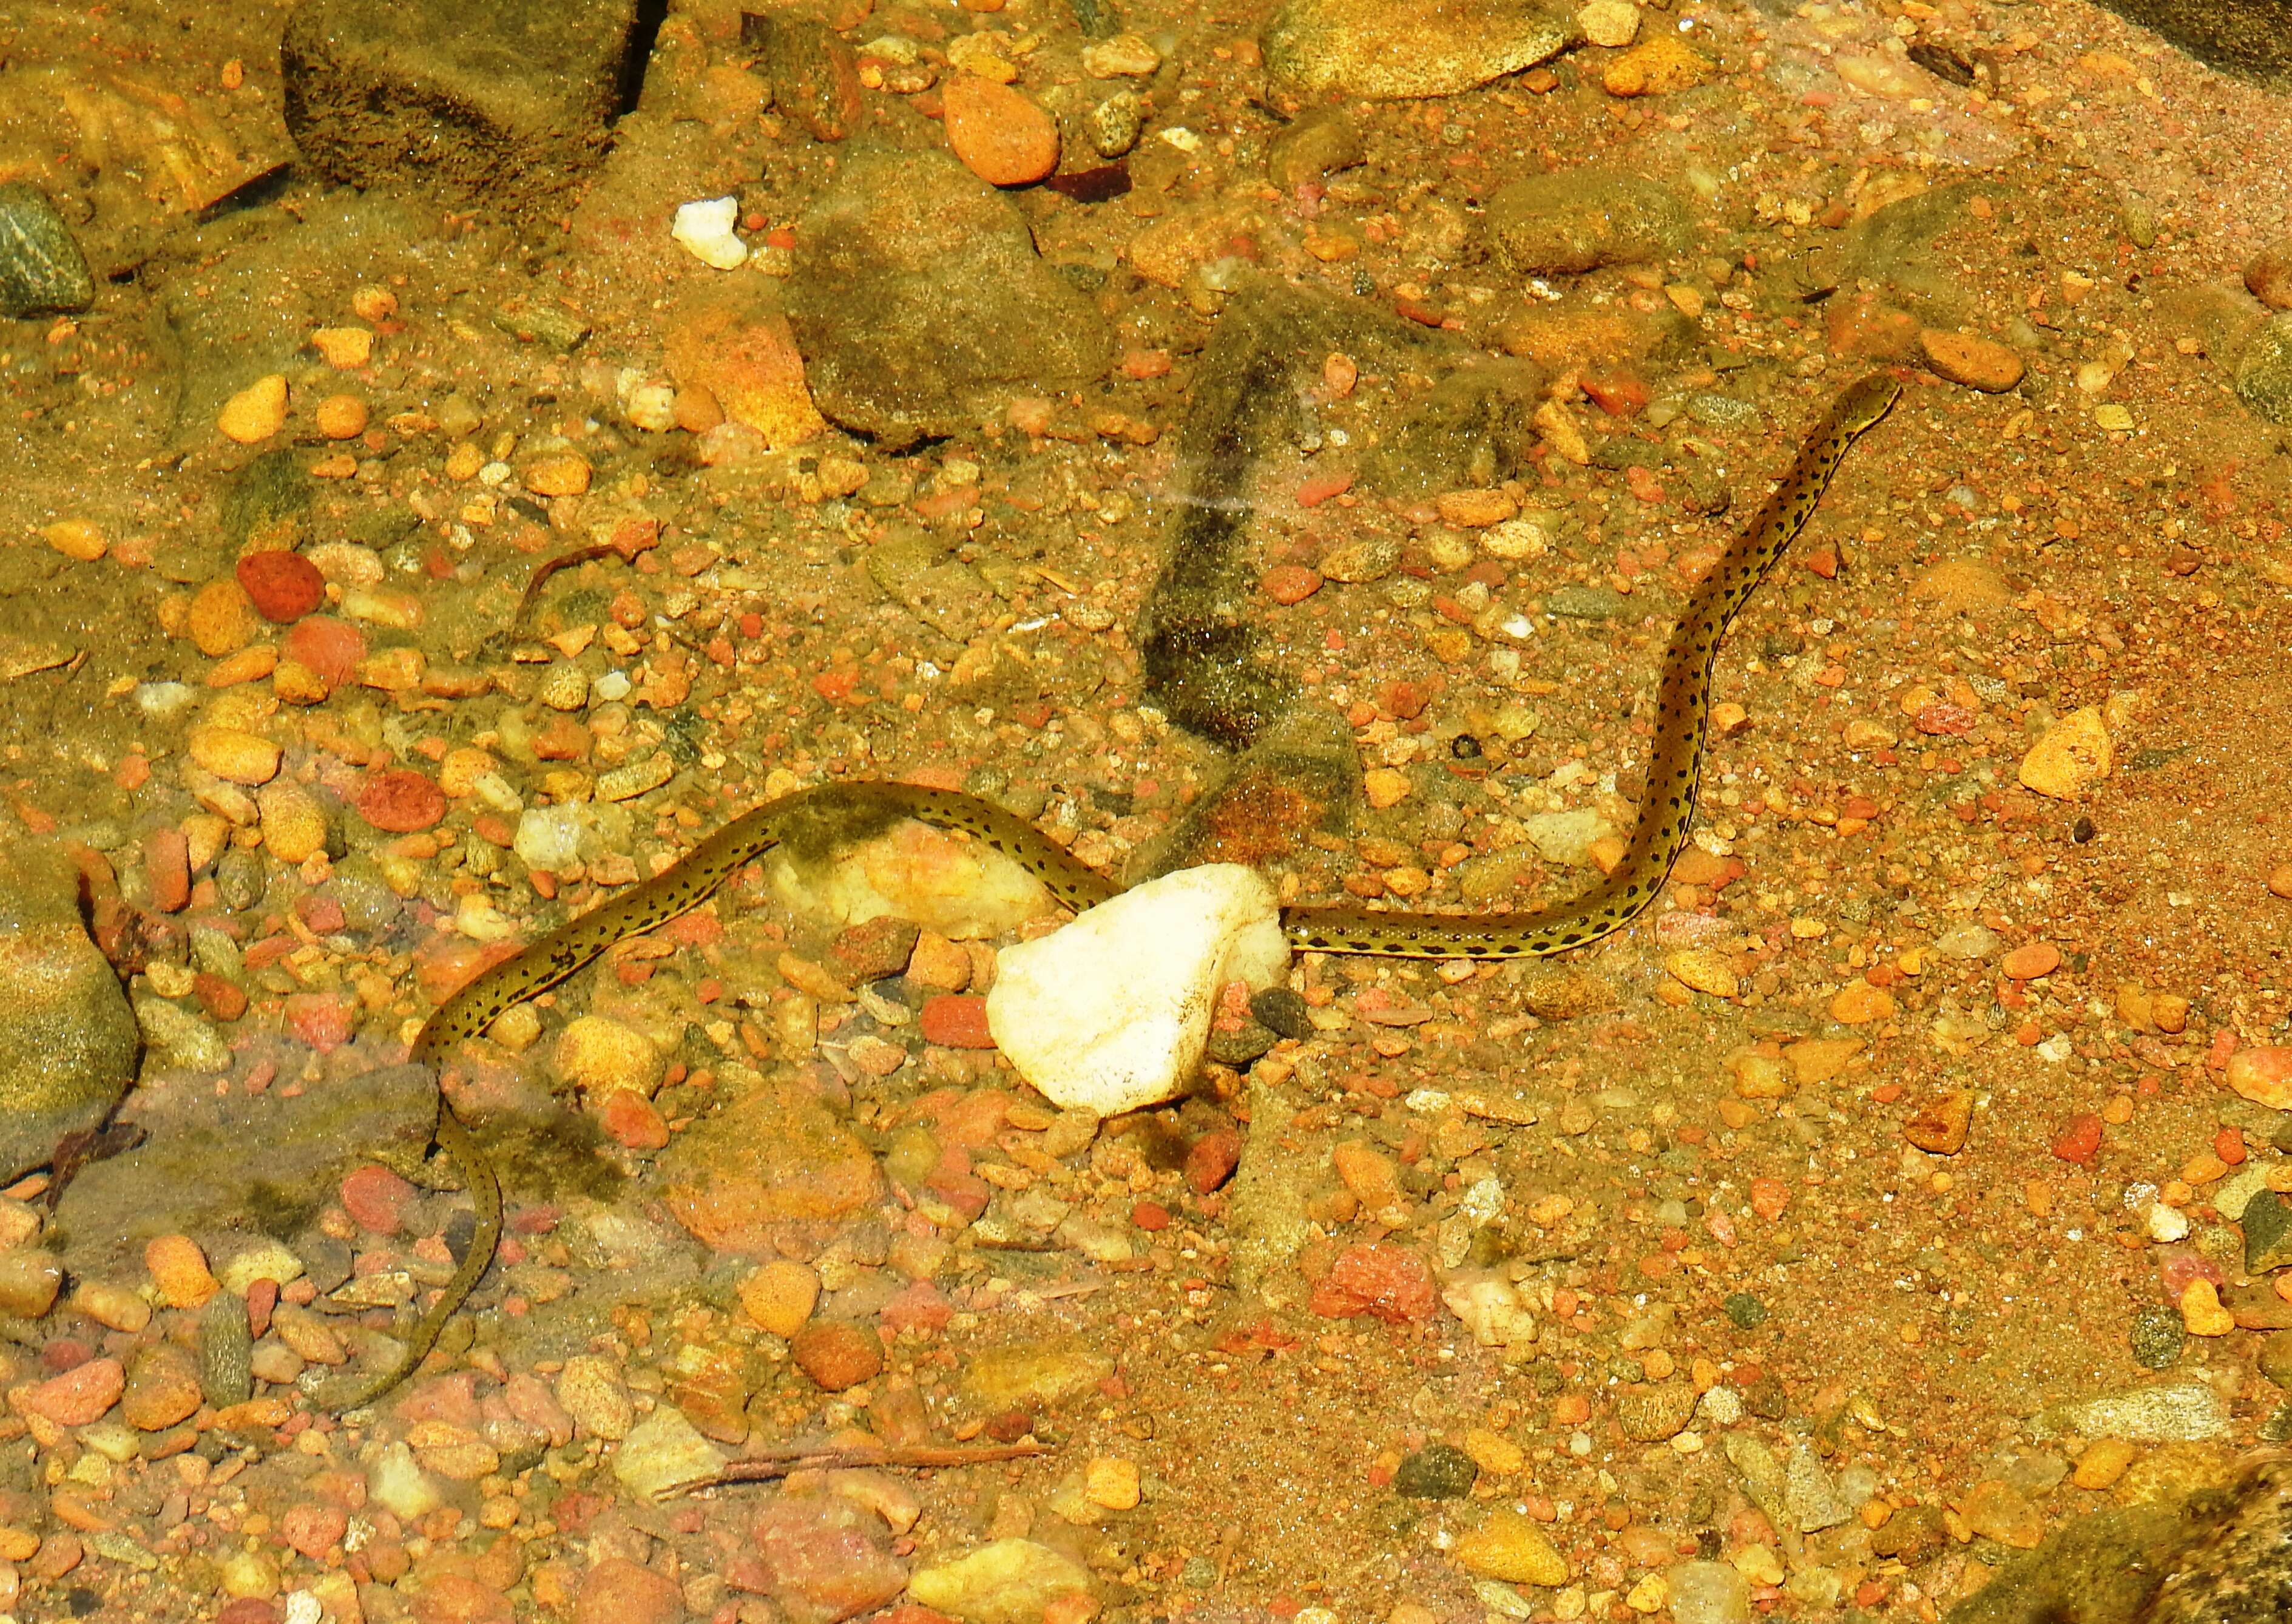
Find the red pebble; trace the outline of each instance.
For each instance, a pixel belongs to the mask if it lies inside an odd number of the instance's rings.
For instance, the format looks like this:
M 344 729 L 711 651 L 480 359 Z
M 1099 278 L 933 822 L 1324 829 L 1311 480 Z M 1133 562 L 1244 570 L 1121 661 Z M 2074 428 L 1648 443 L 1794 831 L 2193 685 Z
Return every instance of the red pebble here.
M 246 1301 L 250 1334 L 258 1340 L 268 1331 L 279 1296 L 279 1283 L 267 1278 L 258 1278 L 248 1285 Z
M 2164 1248 L 2158 1257 L 2158 1273 L 2160 1289 L 2167 1302 L 2176 1304 L 2189 1285 L 2202 1279 L 2216 1287 L 2223 1282 L 2224 1275 L 2220 1264 L 2202 1254 L 2184 1247 Z
M 1335 1261 L 1328 1274 L 1315 1285 L 1310 1303 L 1313 1312 L 1325 1317 L 1350 1317 L 1366 1314 L 1391 1322 L 1421 1322 L 1431 1319 L 1435 1300 L 1435 1283 L 1425 1260 L 1407 1248 L 1384 1243 L 1361 1243 L 1347 1248 Z
M 311 613 L 324 599 L 324 578 L 311 561 L 292 551 L 273 550 L 250 553 L 238 560 L 235 572 L 238 582 L 261 614 L 274 623 L 291 623 Z
M 1243 1144 L 1239 1132 L 1230 1127 L 1220 1127 L 1205 1134 L 1189 1148 L 1185 1159 L 1185 1173 L 1190 1187 L 1198 1194 L 1207 1194 L 1221 1187 L 1235 1170 Z
M 350 1041 L 355 1031 L 355 1018 L 352 1000 L 338 992 L 290 994 L 285 998 L 284 1012 L 288 1029 L 295 1037 L 320 1054 L 329 1054 Z
M 397 1234 L 406 1227 L 409 1210 L 417 1195 L 413 1184 L 388 1168 L 371 1164 L 356 1168 L 342 1180 L 340 1196 L 343 1208 L 361 1228 L 378 1234 Z
M 613 1091 L 596 1105 L 597 1115 L 607 1134 L 618 1143 L 630 1149 L 657 1151 L 666 1147 L 670 1135 L 666 1120 L 649 1098 L 631 1089 L 623 1088 Z
M 988 1026 L 985 998 L 964 994 L 939 994 L 924 999 L 918 1022 L 926 1042 L 957 1048 L 988 1049 L 997 1046 Z
M 1158 1232 L 1167 1228 L 1172 1221 L 1172 1216 L 1168 1209 L 1158 1203 L 1148 1200 L 1142 1200 L 1134 1205 L 1131 1220 L 1138 1228 L 1151 1232 Z
M 247 994 L 242 989 L 222 977 L 209 972 L 200 971 L 194 974 L 193 992 L 204 1010 L 214 1018 L 223 1021 L 235 1021 L 245 1013 L 248 1003 Z
M 153 831 L 145 843 L 143 859 L 153 909 L 168 913 L 179 912 L 190 903 L 190 885 L 187 836 L 179 829 L 165 828 Z
M 436 782 L 411 769 L 392 769 L 368 775 L 357 800 L 359 814 L 375 828 L 392 833 L 410 833 L 430 828 L 443 819 L 447 799 Z
M 2091 1166 L 2097 1156 L 2103 1136 L 2103 1123 L 2098 1113 L 2078 1113 L 2070 1119 L 2052 1143 L 2051 1153 L 2058 1159 L 2082 1166 Z
M 45 1381 L 11 1391 L 11 1406 L 62 1426 L 88 1426 L 101 1418 L 120 1397 L 125 1386 L 125 1369 L 116 1359 L 92 1359 Z
M 1260 590 L 1279 605 L 1295 605 L 1319 591 L 1324 583 L 1322 576 L 1312 569 L 1298 564 L 1279 564 L 1267 570 L 1259 582 Z
M 1355 476 L 1349 470 L 1311 473 L 1298 486 L 1295 497 L 1300 506 L 1311 508 L 1346 492 L 1352 487 Z
M 234 1599 L 223 1607 L 216 1616 L 216 1624 L 279 1624 L 283 1615 L 275 1604 L 261 1597 L 248 1596 Z
M 349 623 L 331 617 L 315 616 L 298 621 L 284 637 L 280 655 L 310 669 L 330 686 L 347 679 L 367 652 L 364 634 Z
M 315 933 L 332 934 L 344 931 L 347 923 L 345 911 L 337 899 L 315 893 L 307 893 L 296 899 L 294 907 L 297 917 Z
M 795 1364 L 826 1392 L 841 1392 L 876 1376 L 883 1369 L 882 1344 L 874 1328 L 851 1321 L 814 1319 L 803 1325 L 790 1341 L 790 1355 Z
M 305 1502 L 290 1506 L 280 1517 L 279 1531 L 288 1545 L 305 1558 L 320 1563 L 344 1537 L 347 1531 L 347 1515 L 339 1507 L 321 1503 Z
M 2248 1153 L 2241 1130 L 2234 1127 L 2223 1127 L 2216 1133 L 2214 1142 L 2214 1153 L 2225 1164 L 2231 1167 L 2241 1165 L 2247 1159 Z
M 575 1624 L 674 1624 L 687 1616 L 682 1591 L 674 1580 L 622 1556 L 609 1556 L 590 1569 L 582 1579 L 574 1610 Z

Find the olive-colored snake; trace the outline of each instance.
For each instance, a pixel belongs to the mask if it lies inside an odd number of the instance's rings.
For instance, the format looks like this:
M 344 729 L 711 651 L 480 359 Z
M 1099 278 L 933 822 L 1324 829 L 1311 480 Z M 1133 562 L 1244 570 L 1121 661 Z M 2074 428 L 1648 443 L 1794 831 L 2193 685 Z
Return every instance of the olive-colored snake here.
M 1893 376 L 1874 373 L 1842 393 L 1766 503 L 1696 588 L 1673 633 L 1658 685 L 1658 717 L 1639 816 L 1624 858 L 1598 887 L 1564 904 L 1531 912 L 1457 916 L 1319 906 L 1284 909 L 1283 927 L 1296 947 L 1328 952 L 1442 958 L 1503 959 L 1551 955 L 1583 947 L 1624 927 L 1652 902 L 1685 844 L 1696 804 L 1714 656 L 1732 618 L 1812 513 L 1849 446 L 1891 409 L 1902 387 Z M 472 979 L 436 1010 L 414 1040 L 410 1059 L 439 1069 L 453 1045 L 480 1034 L 508 1008 L 561 982 L 618 941 L 657 927 L 703 901 L 734 873 L 783 842 L 791 817 L 830 804 L 966 832 L 1029 869 L 1061 903 L 1077 911 L 1110 899 L 1121 889 L 1016 816 L 970 795 L 888 782 L 819 786 L 755 808 L 722 827 L 664 872 L 573 920 Z M 500 1186 L 486 1157 L 441 1094 L 436 1143 L 465 1175 L 478 1218 L 468 1250 L 440 1297 L 416 1323 L 394 1366 L 324 1401 L 341 1410 L 371 1402 L 414 1370 L 491 1261 L 502 1230 Z

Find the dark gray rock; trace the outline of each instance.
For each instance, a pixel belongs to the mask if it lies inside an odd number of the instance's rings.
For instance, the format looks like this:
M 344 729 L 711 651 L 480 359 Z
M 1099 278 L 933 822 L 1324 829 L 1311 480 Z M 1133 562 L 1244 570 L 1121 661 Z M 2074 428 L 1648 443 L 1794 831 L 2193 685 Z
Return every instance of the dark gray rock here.
M 144 1244 L 161 1233 L 189 1233 L 219 1254 L 235 1235 L 294 1236 L 314 1217 L 348 1170 L 365 1161 L 379 1160 L 417 1172 L 436 1119 L 438 1093 L 433 1072 L 411 1064 L 379 1067 L 356 1075 L 343 1068 L 292 1095 L 278 1087 L 253 1096 L 236 1089 L 218 1098 L 210 1079 L 148 1079 L 120 1115 L 145 1129 L 145 1143 L 122 1154 L 88 1165 L 68 1185 L 53 1216 L 53 1232 L 68 1267 L 78 1277 L 114 1278 L 139 1269 Z
M 2273 1191 L 2260 1191 L 2248 1201 L 2241 1217 L 2247 1273 L 2257 1275 L 2292 1265 L 2292 1200 Z
M 357 185 L 419 190 L 456 203 L 483 202 L 500 211 L 545 205 L 596 164 L 606 149 L 609 121 L 622 106 L 639 72 L 637 0 L 307 0 L 289 14 L 281 44 L 285 117 L 289 132 L 311 166 L 331 179 Z
M 1486 212 L 1487 232 L 1499 261 L 1515 275 L 1580 273 L 1607 264 L 1640 263 L 1683 252 L 1691 245 L 1694 221 L 1685 202 L 1667 187 L 1642 177 L 1610 170 L 1579 169 L 1524 178 L 1504 186 L 1489 198 Z
M 2246 345 L 2237 363 L 2234 382 L 2238 398 L 2255 413 L 2274 424 L 2292 426 L 2292 312 L 2272 318 Z
M 0 850 L 0 1005 L 8 1014 L 0 1023 L 0 1182 L 47 1162 L 61 1138 L 100 1127 L 133 1079 L 141 1040 L 137 1022 L 121 983 L 82 924 L 78 872 L 62 852 L 48 844 L 25 842 Z
M 1021 211 L 945 152 L 854 152 L 837 183 L 803 219 L 786 311 L 804 358 L 808 383 L 820 411 L 838 424 L 894 446 L 974 430 L 982 420 L 1001 419 L 1014 392 L 1055 395 L 1102 376 L 1112 355 L 1108 325 L 1097 306 L 1037 255 Z
M 12 319 L 46 313 L 69 313 L 86 310 L 94 301 L 94 286 L 89 269 L 69 227 L 44 193 L 30 183 L 0 183 L 0 316 Z

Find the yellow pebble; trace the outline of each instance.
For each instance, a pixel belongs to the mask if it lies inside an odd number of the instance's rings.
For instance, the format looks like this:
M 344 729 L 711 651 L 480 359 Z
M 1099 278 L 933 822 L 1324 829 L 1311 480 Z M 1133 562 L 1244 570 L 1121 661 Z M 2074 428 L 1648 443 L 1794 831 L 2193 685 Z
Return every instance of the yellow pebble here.
M 329 367 L 337 370 L 351 370 L 366 366 L 371 356 L 375 334 L 363 327 L 319 328 L 312 334 L 311 343 Z
M 1465 1451 L 1482 1471 L 1497 1475 L 1510 1475 L 1522 1470 L 1526 1457 L 1521 1447 L 1499 1434 L 1483 1427 L 1467 1430 L 1464 1442 Z
M 1408 796 L 1413 786 L 1406 774 L 1395 769 L 1379 767 L 1369 771 L 1364 775 L 1364 792 L 1371 806 L 1379 809 L 1390 807 Z
M 2136 1446 L 2126 1441 L 2113 1438 L 2102 1438 L 2092 1442 L 2078 1459 L 2071 1478 L 2077 1487 L 2091 1491 L 2104 1490 L 2115 1485 L 2138 1455 Z
M 1710 949 L 1678 949 L 1667 953 L 1663 961 L 1665 969 L 1677 981 L 1694 990 L 1723 998 L 1733 998 L 1739 991 L 1739 980 L 1726 957 Z
M 2199 1278 L 2190 1282 L 2180 1296 L 2179 1305 L 2185 1329 L 2192 1335 L 2209 1337 L 2224 1336 L 2236 1328 L 2234 1319 L 2220 1303 L 2214 1283 Z
M 793 1337 L 810 1318 L 821 1288 L 818 1273 L 807 1264 L 787 1259 L 774 1259 L 763 1264 L 739 1285 L 738 1291 L 744 1311 L 760 1327 L 781 1337 Z
M 228 400 L 216 420 L 219 430 L 228 438 L 240 444 L 254 444 L 278 432 L 285 424 L 288 398 L 286 380 L 281 374 L 267 374 Z
M 203 1306 L 220 1289 L 198 1243 L 186 1235 L 172 1233 L 156 1237 L 147 1244 L 144 1255 L 145 1265 L 164 1298 L 174 1307 L 194 1309 Z
M 1110 1510 L 1131 1510 L 1139 1504 L 1141 1498 L 1140 1471 L 1135 1462 L 1120 1458 L 1099 1457 L 1090 1459 L 1085 1469 L 1084 1498 L 1094 1504 Z
M 1832 1018 L 1845 1025 L 1862 1024 L 1891 1016 L 1896 1010 L 1895 1001 L 1889 992 L 1858 979 L 1847 984 L 1830 1000 L 1829 1010 Z
M 268 783 L 258 792 L 257 800 L 265 846 L 278 861 L 296 866 L 327 847 L 327 824 L 323 808 L 312 792 L 290 780 Z
M 237 652 L 255 640 L 262 624 L 250 599 L 236 579 L 228 577 L 207 583 L 193 596 L 186 612 L 183 628 L 203 655 L 217 659 Z
M 101 559 L 108 548 L 108 542 L 100 528 L 86 520 L 63 520 L 44 527 L 39 533 L 55 551 L 78 562 L 91 562 Z
M 266 784 L 278 773 L 281 757 L 280 747 L 260 736 L 237 728 L 214 726 L 194 729 L 188 742 L 189 754 L 196 765 L 229 782 L 254 787 Z
M 536 495 L 552 497 L 578 495 L 588 490 L 592 472 L 590 464 L 577 453 L 565 452 L 543 455 L 527 465 L 521 479 L 526 489 Z

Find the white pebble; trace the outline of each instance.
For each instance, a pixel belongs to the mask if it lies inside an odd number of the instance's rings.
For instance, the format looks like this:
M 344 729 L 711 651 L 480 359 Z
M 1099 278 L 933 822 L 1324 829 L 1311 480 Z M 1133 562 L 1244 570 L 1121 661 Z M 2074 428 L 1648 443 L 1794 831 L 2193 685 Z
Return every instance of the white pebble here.
M 2191 1223 L 2188 1217 L 2179 1210 L 2162 1202 L 2155 1202 L 2147 1208 L 2145 1216 L 2146 1227 L 2151 1239 L 2161 1244 L 2173 1244 L 2185 1239 L 2191 1231 Z
M 748 258 L 748 246 L 732 230 L 738 216 L 738 198 L 728 197 L 687 203 L 678 207 L 672 228 L 673 238 L 711 268 L 728 271 L 738 268 Z
M 1275 983 L 1287 971 L 1289 953 L 1279 923 L 1279 902 L 1263 877 L 1239 864 L 1213 864 L 1167 875 L 1126 891 L 1050 935 L 1001 951 L 987 1007 L 989 1031 L 1019 1073 L 1055 1104 L 1110 1117 L 1168 1100 L 1182 1091 L 1199 1063 L 1223 986 L 1239 979 L 1259 990 Z

